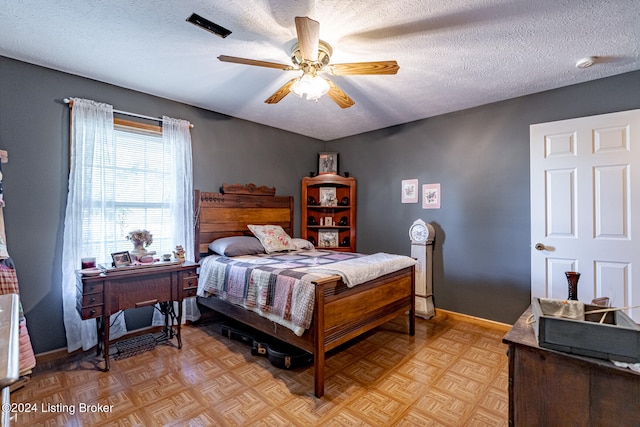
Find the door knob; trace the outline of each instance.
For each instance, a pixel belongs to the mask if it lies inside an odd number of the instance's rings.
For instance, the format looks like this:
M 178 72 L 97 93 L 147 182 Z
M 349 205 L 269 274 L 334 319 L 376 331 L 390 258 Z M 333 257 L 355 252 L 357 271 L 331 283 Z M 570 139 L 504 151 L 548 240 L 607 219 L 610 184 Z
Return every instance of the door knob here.
M 536 243 L 535 248 L 536 250 L 541 251 L 545 249 L 545 245 L 541 243 Z

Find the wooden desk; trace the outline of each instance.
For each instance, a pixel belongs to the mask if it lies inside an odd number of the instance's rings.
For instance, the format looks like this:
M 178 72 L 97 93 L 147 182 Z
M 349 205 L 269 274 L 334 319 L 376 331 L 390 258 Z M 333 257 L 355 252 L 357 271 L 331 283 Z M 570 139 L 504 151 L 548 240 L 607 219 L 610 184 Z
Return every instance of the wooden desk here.
M 629 369 L 617 367 L 609 361 L 579 356 L 538 347 L 532 325 L 527 324 L 527 319 L 532 312 L 529 308 L 518 320 L 514 326 L 503 338 L 503 342 L 508 344 L 509 366 L 509 425 L 518 426 L 559 426 L 563 425 L 592 426 L 618 425 L 633 426 L 640 425 L 640 374 Z
M 165 316 L 165 327 L 170 339 L 173 335 L 173 324 L 178 323 L 175 327 L 178 344 L 178 349 L 182 346 L 180 333 L 181 329 L 180 320 L 182 316 L 182 302 L 184 298 L 195 296 L 197 289 L 197 264 L 190 262 L 179 264 L 161 265 L 137 269 L 125 270 L 115 270 L 96 276 L 84 276 L 77 272 L 77 307 L 82 319 L 96 319 L 98 338 L 97 353 L 104 352 L 105 364 L 105 371 L 109 371 L 109 344 L 110 316 L 118 311 L 132 308 L 136 308 L 153 305 L 157 303 L 176 301 L 179 307 L 177 316 L 173 309 L 173 304 L 163 304 L 163 312 Z

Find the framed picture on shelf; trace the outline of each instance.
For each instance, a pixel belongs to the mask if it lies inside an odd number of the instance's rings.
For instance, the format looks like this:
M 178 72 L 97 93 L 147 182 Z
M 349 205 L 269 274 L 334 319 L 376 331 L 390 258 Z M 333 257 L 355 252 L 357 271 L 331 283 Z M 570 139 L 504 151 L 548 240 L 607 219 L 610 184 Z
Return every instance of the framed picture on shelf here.
M 118 267 L 122 267 L 131 265 L 132 263 L 131 257 L 128 251 L 125 251 L 121 252 L 111 253 L 112 258 L 113 260 L 113 264 L 116 268 Z
M 338 241 L 339 237 L 338 236 L 338 230 L 329 230 L 321 229 L 318 233 L 318 242 L 317 246 L 326 248 L 331 247 L 338 247 L 339 242 Z
M 320 206 L 337 206 L 336 188 L 334 187 L 319 187 Z
M 320 152 L 319 155 L 319 159 L 318 172 L 320 175 L 325 174 L 338 174 L 338 152 Z

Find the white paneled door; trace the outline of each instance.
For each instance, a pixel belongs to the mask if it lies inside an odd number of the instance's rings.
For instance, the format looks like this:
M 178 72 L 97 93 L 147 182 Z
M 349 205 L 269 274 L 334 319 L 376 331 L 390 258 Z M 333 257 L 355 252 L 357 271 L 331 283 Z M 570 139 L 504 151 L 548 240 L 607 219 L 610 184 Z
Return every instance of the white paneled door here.
M 621 307 L 640 305 L 640 277 L 634 278 L 634 268 L 638 269 L 636 276 L 640 276 L 640 110 L 628 111 L 534 125 L 530 126 L 531 220 L 531 296 L 567 299 L 568 291 L 565 271 L 575 271 L 582 273 L 578 285 L 578 299 L 588 303 L 595 297 L 609 297 L 611 306 Z M 626 312 L 636 321 L 640 321 L 640 308 Z

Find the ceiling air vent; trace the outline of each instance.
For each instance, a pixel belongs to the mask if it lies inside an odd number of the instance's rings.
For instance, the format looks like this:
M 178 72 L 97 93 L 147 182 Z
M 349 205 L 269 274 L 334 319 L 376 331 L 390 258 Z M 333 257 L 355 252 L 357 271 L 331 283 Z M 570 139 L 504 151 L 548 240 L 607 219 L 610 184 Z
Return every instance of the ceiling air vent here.
M 186 20 L 195 25 L 223 38 L 226 38 L 231 32 L 231 31 L 204 18 L 194 13 Z

